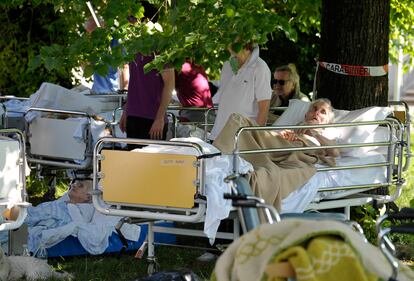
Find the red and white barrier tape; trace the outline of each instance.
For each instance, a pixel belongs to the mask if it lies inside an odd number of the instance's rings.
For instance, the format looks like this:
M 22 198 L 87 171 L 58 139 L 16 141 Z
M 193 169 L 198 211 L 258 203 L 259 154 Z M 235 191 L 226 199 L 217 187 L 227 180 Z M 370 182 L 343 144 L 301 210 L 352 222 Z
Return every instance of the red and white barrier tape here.
M 332 72 L 339 74 L 353 76 L 382 76 L 387 75 L 388 71 L 388 65 L 378 66 L 360 66 L 341 64 L 332 63 L 324 62 L 318 62 L 319 65 L 324 68 Z

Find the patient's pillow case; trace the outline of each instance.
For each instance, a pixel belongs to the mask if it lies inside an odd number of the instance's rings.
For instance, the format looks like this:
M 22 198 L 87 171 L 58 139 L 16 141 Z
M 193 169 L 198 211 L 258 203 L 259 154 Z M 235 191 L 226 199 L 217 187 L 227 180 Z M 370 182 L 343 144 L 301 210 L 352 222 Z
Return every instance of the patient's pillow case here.
M 339 144 L 362 143 L 388 141 L 389 137 L 388 128 L 375 125 L 371 125 L 367 126 L 335 128 L 337 131 L 337 141 Z M 392 109 L 388 107 L 381 107 L 373 106 L 351 111 L 334 109 L 334 123 L 345 123 L 369 121 L 376 121 L 383 120 L 392 113 Z M 302 122 L 307 111 L 310 105 L 310 102 L 295 99 L 290 100 L 288 108 L 284 112 L 273 124 L 275 126 L 294 125 Z M 382 153 L 386 153 L 386 147 L 379 147 L 372 146 L 370 147 L 361 147 L 349 149 L 343 149 L 341 154 L 345 156 L 352 156 L 359 157 L 370 151 L 376 150 Z

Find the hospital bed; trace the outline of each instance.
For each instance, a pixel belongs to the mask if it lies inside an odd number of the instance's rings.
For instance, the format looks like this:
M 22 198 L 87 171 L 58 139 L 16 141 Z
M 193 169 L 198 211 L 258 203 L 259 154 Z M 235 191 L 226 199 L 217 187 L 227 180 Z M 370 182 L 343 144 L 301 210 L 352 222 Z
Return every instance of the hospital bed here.
M 358 206 L 369 203 L 377 205 L 393 201 L 398 198 L 405 183 L 402 172 L 408 168 L 410 156 L 410 121 L 408 107 L 405 103 L 397 102 L 390 102 L 392 109 L 372 107 L 349 112 L 342 119 L 339 115 L 336 124 L 320 125 L 319 128 L 336 128 L 345 132 L 341 133 L 347 136 L 334 147 L 342 150 L 341 156 L 338 160 L 336 167 L 317 166 L 317 173 L 303 186 L 292 193 L 282 201 L 282 212 L 300 212 L 305 210 L 343 208 L 346 215 L 349 219 L 351 206 Z M 250 127 L 240 128 L 235 137 L 233 155 L 239 155 L 255 153 L 298 151 L 304 151 L 314 149 L 322 149 L 326 147 L 308 147 L 297 149 L 276 148 L 262 151 L 240 150 L 238 140 L 242 134 L 258 130 L 267 131 L 271 130 L 298 129 L 303 127 L 295 125 L 299 122 L 295 120 L 289 124 L 283 124 L 285 116 L 281 115 L 281 124 L 270 127 Z M 391 186 L 395 186 L 395 191 L 390 195 L 379 195 L 367 194 L 369 190 Z M 301 116 L 308 109 L 302 109 L 294 103 L 303 105 L 303 101 L 294 101 L 286 115 L 292 114 Z M 237 160 L 234 166 L 237 170 Z M 313 190 L 308 194 L 306 190 Z M 314 125 L 308 128 L 316 128 Z M 400 120 L 401 116 L 405 117 Z
M 26 183 L 26 172 L 25 141 L 24 135 L 18 129 L 0 129 L 0 208 L 1 215 L 0 231 L 14 230 L 20 228 L 26 217 L 27 213 L 27 209 L 31 204 L 27 202 Z M 11 253 L 11 248 L 12 244 L 10 240 L 8 244 L 9 248 L 8 252 Z
M 27 111 L 39 113 L 39 116 L 26 124 L 27 127 L 26 131 L 28 144 L 27 155 L 29 163 L 53 169 L 69 169 L 84 170 L 90 168 L 92 157 L 92 134 L 90 130 L 93 116 L 89 115 L 88 113 L 75 111 L 57 110 L 42 108 L 31 108 Z M 80 138 L 74 138 L 77 134 Z
M 63 88 L 56 85 L 51 85 L 47 84 L 39 89 L 39 93 L 36 100 L 25 113 L 28 147 L 28 161 L 33 164 L 41 168 L 58 169 L 86 170 L 91 168 L 92 158 L 92 147 L 94 141 L 105 134 L 107 129 L 111 127 L 113 123 L 114 112 L 123 102 L 126 96 L 125 93 L 91 94 L 87 89 L 86 93 L 78 93 Z
M 148 221 L 148 250 L 149 272 L 156 270 L 156 261 L 154 253 L 154 233 L 171 233 L 179 235 L 205 237 L 206 230 L 202 231 L 184 226 L 169 228 L 155 226 L 154 221 L 169 221 L 178 222 L 185 225 L 197 225 L 209 220 L 209 225 L 215 225 L 214 238 L 233 240 L 239 236 L 238 220 L 237 216 L 230 215 L 234 227 L 234 232 L 217 232 L 219 221 L 212 220 L 208 212 L 219 211 L 219 205 L 210 204 L 211 209 L 207 211 L 207 204 L 208 200 L 206 186 L 216 184 L 212 180 L 206 181 L 206 175 L 221 177 L 220 184 L 228 173 L 219 175 L 220 170 L 225 169 L 223 162 L 212 162 L 220 153 L 213 150 L 208 151 L 209 145 L 201 146 L 198 142 L 141 140 L 137 139 L 124 139 L 104 137 L 97 141 L 94 149 L 93 180 L 94 188 L 92 198 L 95 207 L 100 213 L 136 219 L 140 221 Z M 136 151 L 114 150 L 105 149 L 107 143 L 119 143 L 139 145 L 147 146 Z M 226 213 L 223 218 L 227 218 L 230 214 Z
M 211 108 L 201 107 L 185 107 L 178 105 L 170 105 L 167 110 L 176 117 L 173 124 L 175 129 L 175 135 L 179 137 L 183 137 L 196 136 L 206 141 L 208 137 L 208 133 L 214 124 L 214 114 L 217 109 L 217 105 L 215 105 Z M 181 118 L 181 111 L 187 111 L 190 115 L 194 113 L 199 113 L 203 116 L 202 120 L 192 121 Z M 199 118 L 199 116 L 196 117 Z
M 0 113 L 1 117 L 0 122 L 0 128 L 15 128 L 23 132 L 24 132 L 25 128 L 25 123 L 24 116 L 25 108 L 24 110 L 25 104 L 29 104 L 29 98 L 10 96 L 0 96 Z

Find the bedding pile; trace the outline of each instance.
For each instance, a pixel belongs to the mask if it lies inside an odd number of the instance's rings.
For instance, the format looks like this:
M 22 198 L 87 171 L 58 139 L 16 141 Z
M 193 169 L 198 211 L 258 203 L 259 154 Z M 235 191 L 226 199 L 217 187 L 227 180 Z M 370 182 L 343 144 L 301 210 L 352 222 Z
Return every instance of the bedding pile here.
M 115 230 L 115 226 L 121 218 L 120 217 L 104 215 L 95 210 L 92 204 L 88 203 L 80 203 L 76 204 L 70 203 L 69 193 L 65 193 L 62 197 L 54 201 L 42 203 L 35 207 L 29 207 L 26 222 L 28 225 L 29 234 L 28 245 L 29 250 L 35 254 L 45 248 L 52 247 L 71 235 L 78 238 L 80 243 L 88 253 L 96 255 L 103 253 L 108 246 L 108 239 Z M 140 235 L 141 228 L 137 225 L 129 224 L 123 224 L 121 231 L 125 238 L 132 241 L 137 241 Z

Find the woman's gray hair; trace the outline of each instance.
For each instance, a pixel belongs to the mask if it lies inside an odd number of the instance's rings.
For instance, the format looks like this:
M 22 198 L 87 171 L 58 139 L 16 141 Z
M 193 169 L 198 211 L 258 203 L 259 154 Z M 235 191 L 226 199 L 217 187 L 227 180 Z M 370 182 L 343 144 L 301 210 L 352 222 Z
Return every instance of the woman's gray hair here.
M 292 97 L 293 98 L 299 98 L 300 94 L 300 78 L 296 68 L 295 64 L 291 63 L 287 65 L 283 65 L 276 68 L 275 72 L 280 72 L 285 71 L 289 73 L 289 80 L 292 81 L 292 82 L 294 86 L 294 93 Z
M 330 100 L 326 98 L 319 98 L 311 102 L 310 107 L 310 108 L 315 104 L 322 103 L 326 103 L 328 106 L 329 112 L 330 110 L 329 122 L 332 122 L 334 118 L 334 109 Z

